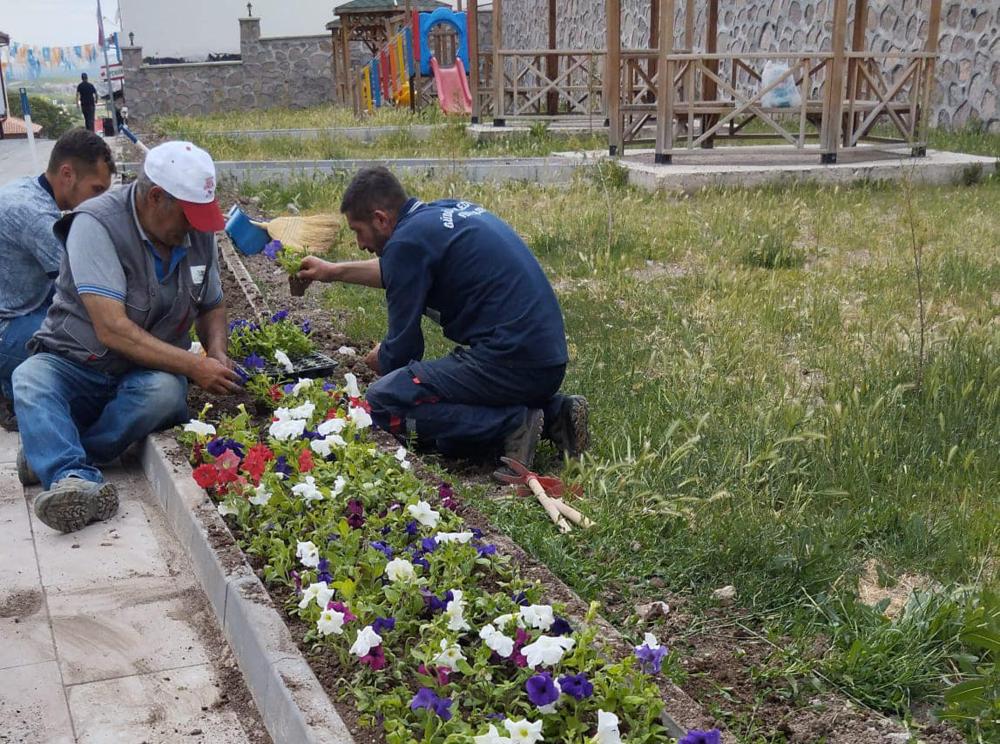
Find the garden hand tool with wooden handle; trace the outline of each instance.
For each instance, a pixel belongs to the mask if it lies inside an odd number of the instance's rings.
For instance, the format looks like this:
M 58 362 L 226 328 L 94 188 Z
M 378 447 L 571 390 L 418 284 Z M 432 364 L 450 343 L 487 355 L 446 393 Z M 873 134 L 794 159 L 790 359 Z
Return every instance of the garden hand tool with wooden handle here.
M 565 485 L 557 478 L 539 476 L 517 461 L 503 456 L 500 460 L 517 474 L 502 476 L 502 480 L 516 486 L 520 495 L 526 495 L 530 490 L 562 533 L 571 531 L 571 527 L 566 519 L 582 527 L 590 527 L 593 523 L 584 515 L 564 502 L 560 497 L 565 490 Z M 549 493 L 559 494 L 553 498 Z

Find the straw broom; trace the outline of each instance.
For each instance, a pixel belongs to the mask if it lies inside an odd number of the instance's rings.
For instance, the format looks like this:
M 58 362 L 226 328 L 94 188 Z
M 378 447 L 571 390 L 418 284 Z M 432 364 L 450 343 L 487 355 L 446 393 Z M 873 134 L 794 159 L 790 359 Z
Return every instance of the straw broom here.
M 282 244 L 297 246 L 310 253 L 324 253 L 338 240 L 341 226 L 341 218 L 336 215 L 322 214 L 320 215 L 279 217 L 266 222 L 251 222 L 256 226 L 265 230 L 272 239 L 280 240 Z

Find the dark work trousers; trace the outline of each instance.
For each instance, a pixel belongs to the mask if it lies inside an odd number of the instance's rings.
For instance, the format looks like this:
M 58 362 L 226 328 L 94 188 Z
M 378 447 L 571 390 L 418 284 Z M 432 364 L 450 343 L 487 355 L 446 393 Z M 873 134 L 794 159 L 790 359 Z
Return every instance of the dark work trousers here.
M 419 444 L 432 447 L 446 455 L 467 455 L 477 447 L 500 443 L 505 436 L 524 423 L 529 408 L 541 408 L 551 422 L 560 409 L 563 397 L 557 394 L 565 373 L 565 365 L 529 369 L 505 367 L 482 360 L 466 349 L 459 347 L 445 358 L 429 361 L 415 361 L 380 378 L 368 387 L 366 397 L 372 409 L 372 418 L 376 425 L 402 439 L 416 435 Z
M 95 111 L 95 107 L 82 106 L 82 111 L 84 119 L 84 126 L 89 132 L 94 132 Z

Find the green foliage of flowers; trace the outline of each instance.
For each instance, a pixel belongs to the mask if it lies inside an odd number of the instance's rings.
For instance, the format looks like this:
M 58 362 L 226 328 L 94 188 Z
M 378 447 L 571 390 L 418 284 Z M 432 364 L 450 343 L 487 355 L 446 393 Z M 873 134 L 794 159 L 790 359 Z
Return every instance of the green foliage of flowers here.
M 305 331 L 287 318 L 287 312 L 279 312 L 269 320 L 259 324 L 242 321 L 231 323 L 228 352 L 231 358 L 241 362 L 251 355 L 256 355 L 269 362 L 273 362 L 276 350 L 284 351 L 292 360 L 305 356 L 313 351 L 314 345 Z
M 245 411 L 211 425 L 192 421 L 178 439 L 191 448 L 195 480 L 208 490 L 237 527 L 241 548 L 262 561 L 265 578 L 276 592 L 287 591 L 287 610 L 311 626 L 304 640 L 337 658 L 364 723 L 381 723 L 389 744 L 412 742 L 468 742 L 505 720 L 541 727 L 545 740 L 583 744 L 595 738 L 599 715 L 614 714 L 628 742 L 662 742 L 671 740 L 660 718 L 664 706 L 653 673 L 676 673 L 677 662 L 649 636 L 642 652 L 613 662 L 601 645 L 594 604 L 581 624 L 571 628 L 559 606 L 542 605 L 542 587 L 526 582 L 509 560 L 453 511 L 454 495 L 446 483 L 435 489 L 414 476 L 405 448 L 387 452 L 377 448 L 366 432 L 371 423 L 353 375 L 346 375 L 346 385 L 305 379 L 279 393 L 268 428 L 258 431 Z M 552 711 L 541 711 L 536 685 L 563 679 L 565 687 Z M 644 668 L 654 656 L 655 668 Z

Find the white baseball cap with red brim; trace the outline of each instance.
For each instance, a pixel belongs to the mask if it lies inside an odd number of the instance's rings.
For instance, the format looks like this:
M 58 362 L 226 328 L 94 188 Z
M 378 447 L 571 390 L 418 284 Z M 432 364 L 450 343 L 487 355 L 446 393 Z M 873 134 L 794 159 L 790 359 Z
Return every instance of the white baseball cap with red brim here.
M 217 232 L 224 229 L 225 221 L 216 198 L 216 172 L 213 160 L 207 152 L 191 143 L 183 141 L 170 141 L 153 148 L 147 153 L 144 164 L 144 170 L 149 179 L 179 201 L 188 221 L 194 229 L 203 232 Z

